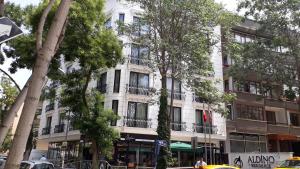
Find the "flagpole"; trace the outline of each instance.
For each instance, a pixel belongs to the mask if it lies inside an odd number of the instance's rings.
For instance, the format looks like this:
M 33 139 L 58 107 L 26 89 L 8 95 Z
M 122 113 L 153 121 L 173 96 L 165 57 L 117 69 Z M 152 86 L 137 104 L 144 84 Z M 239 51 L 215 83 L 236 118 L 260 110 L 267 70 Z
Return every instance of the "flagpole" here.
M 205 107 L 203 102 L 203 113 L 205 114 L 203 114 L 204 128 L 204 143 L 205 141 L 204 145 L 205 157 L 205 162 L 207 162 L 207 154 L 206 139 L 206 118 L 205 120 L 204 115 L 206 116 Z
M 211 138 L 212 126 L 211 125 L 212 119 L 211 118 L 210 105 L 208 105 L 208 109 L 209 121 L 209 141 L 210 155 L 210 163 L 212 166 L 212 153 Z

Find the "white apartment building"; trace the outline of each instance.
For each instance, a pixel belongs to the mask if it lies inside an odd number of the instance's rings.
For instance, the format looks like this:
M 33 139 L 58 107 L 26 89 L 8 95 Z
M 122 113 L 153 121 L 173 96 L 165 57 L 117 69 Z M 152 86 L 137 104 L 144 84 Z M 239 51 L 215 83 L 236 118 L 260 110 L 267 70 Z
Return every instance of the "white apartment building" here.
M 127 36 L 118 34 L 119 38 L 122 43 L 132 45 L 124 45 L 123 50 L 123 55 L 126 58 L 124 64 L 119 64 L 114 68 L 109 69 L 102 73 L 97 82 L 93 82 L 90 86 L 99 89 L 105 96 L 104 108 L 111 109 L 122 118 L 115 123 L 111 123 L 120 131 L 121 136 L 120 141 L 115 144 L 114 158 L 123 160 L 126 153 L 131 162 L 141 165 L 143 162 L 153 158 L 154 145 L 154 141 L 157 137 L 156 129 L 159 106 L 157 102 L 159 96 L 150 94 L 154 90 L 159 91 L 161 87 L 159 72 L 154 72 L 148 66 L 147 60 L 139 58 L 141 53 L 148 49 L 138 47 L 131 42 Z M 202 116 L 203 116 L 203 108 L 207 110 L 207 105 L 203 104 L 200 98 L 195 96 L 183 83 L 175 80 L 175 92 L 174 97 L 173 114 L 171 120 L 171 141 L 190 143 L 192 137 L 198 137 L 199 146 L 204 145 L 204 142 L 209 142 L 209 137 L 208 133 L 211 132 L 210 138 L 212 147 L 223 149 L 224 143 L 226 139 L 226 120 L 218 112 L 212 112 L 212 127 L 207 127 L 205 132 Z M 81 137 L 79 130 L 74 130 L 61 114 L 63 110 L 58 101 L 51 103 L 47 100 L 43 102 L 37 149 L 49 150 L 50 157 L 56 157 L 60 155 L 50 153 L 61 150 L 64 141 L 68 141 L 67 148 L 70 152 L 69 157 L 76 156 Z M 117 25 L 116 21 L 124 21 L 124 23 L 132 23 L 137 16 L 137 13 L 142 11 L 141 6 L 130 4 L 124 0 L 107 0 L 105 7 L 105 11 L 109 19 L 106 25 L 117 31 Z M 211 59 L 215 73 L 214 78 L 223 82 L 223 70 L 221 50 L 221 42 L 216 45 L 211 55 Z M 181 153 L 182 159 L 193 160 L 187 152 L 187 154 Z M 136 139 L 129 143 L 124 140 L 129 136 Z M 72 65 L 63 65 L 65 71 L 72 69 Z M 214 32 L 221 36 L 221 30 L 218 26 Z M 224 91 L 222 82 L 217 86 L 220 91 Z M 168 86 L 171 87 L 171 79 L 168 79 Z

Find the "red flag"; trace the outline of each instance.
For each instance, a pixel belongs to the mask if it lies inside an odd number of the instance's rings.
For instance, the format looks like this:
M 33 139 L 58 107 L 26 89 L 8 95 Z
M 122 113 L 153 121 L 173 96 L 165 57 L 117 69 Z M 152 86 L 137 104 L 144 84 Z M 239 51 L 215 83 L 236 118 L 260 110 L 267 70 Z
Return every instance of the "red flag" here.
M 203 121 L 206 122 L 207 120 L 207 116 L 206 111 L 203 111 Z

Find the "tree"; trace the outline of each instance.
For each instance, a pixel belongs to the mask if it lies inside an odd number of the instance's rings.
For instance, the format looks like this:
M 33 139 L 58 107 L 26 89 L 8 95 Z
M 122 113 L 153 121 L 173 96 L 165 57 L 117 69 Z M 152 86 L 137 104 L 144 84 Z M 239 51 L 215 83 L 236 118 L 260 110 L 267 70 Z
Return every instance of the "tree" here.
M 99 156 L 110 156 L 113 148 L 113 143 L 119 136 L 118 132 L 110 126 L 111 121 L 116 121 L 119 117 L 111 110 L 105 110 L 103 96 L 96 90 L 88 87 L 93 80 L 98 80 L 97 77 L 99 73 L 107 68 L 113 67 L 121 60 L 122 50 L 118 40 L 113 31 L 105 28 L 104 24 L 105 18 L 103 11 L 104 0 L 86 0 L 81 2 L 81 4 L 76 4 L 70 11 L 69 24 L 72 29 L 67 30 L 65 39 L 60 50 L 63 54 L 66 61 L 76 64 L 73 71 L 56 78 L 61 81 L 62 87 L 61 101 L 63 106 L 68 108 L 67 110 L 72 114 L 70 118 L 74 126 L 84 135 L 86 140 L 92 142 L 91 149 L 93 154 L 92 163 L 92 168 L 97 169 L 99 165 Z
M 283 0 L 284 1 L 243 0 L 239 5 L 239 9 L 246 9 L 245 19 L 252 17 L 259 25 L 257 28 L 257 34 L 258 36 L 253 42 L 244 44 L 236 44 L 231 47 L 231 52 L 235 62 L 231 69 L 231 74 L 238 79 L 243 80 L 243 76 L 252 72 L 256 73 L 258 78 L 263 82 L 263 89 L 271 88 L 275 86 L 279 86 L 281 87 L 285 86 L 288 88 L 285 92 L 285 97 L 288 99 L 293 99 L 295 95 L 299 95 L 300 83 L 299 79 L 300 71 L 299 58 L 300 60 L 300 32 L 299 28 L 300 24 L 299 19 L 300 12 L 299 7 L 299 1 L 295 1 Z
M 34 66 L 31 80 L 27 95 L 25 101 L 23 110 L 20 119 L 9 155 L 7 161 L 5 165 L 5 169 L 18 169 L 21 161 L 23 157 L 23 152 L 25 151 L 26 143 L 24 143 L 24 139 L 27 139 L 29 135 L 41 92 L 44 81 L 47 74 L 49 65 L 51 60 L 60 44 L 59 43 L 63 37 L 61 35 L 63 34 L 67 16 L 72 2 L 71 0 L 63 0 L 61 1 L 49 30 L 43 44 L 44 24 L 47 16 L 52 6 L 55 1 L 51 0 L 48 5 L 45 9 L 40 21 L 37 32 L 36 37 L 36 46 L 37 56 L 36 61 Z
M 171 91 L 171 103 L 169 104 L 168 99 L 167 80 L 168 76 L 174 79 L 180 80 L 185 82 L 187 86 L 200 91 L 198 84 L 211 84 L 206 82 L 208 78 L 213 74 L 213 68 L 210 59 L 210 51 L 215 44 L 217 37 L 214 31 L 215 27 L 222 24 L 225 30 L 234 20 L 229 21 L 228 17 L 235 18 L 229 14 L 219 5 L 210 0 L 203 1 L 193 0 L 178 1 L 170 0 L 130 0 L 131 2 L 142 5 L 145 10 L 140 14 L 140 21 L 127 27 L 120 24 L 120 29 L 125 28 L 134 42 L 142 46 L 147 46 L 150 50 L 150 57 L 151 67 L 159 71 L 161 78 L 161 89 L 160 93 L 157 134 L 159 140 L 166 140 L 169 145 L 170 139 L 170 111 L 168 111 L 168 105 L 172 105 L 174 84 Z M 167 162 L 170 153 L 168 147 L 161 149 L 158 161 L 158 168 L 162 169 L 167 167 Z M 140 31 L 138 35 L 135 32 Z
M 9 109 L 13 103 L 17 95 L 18 91 L 18 89 L 14 86 L 12 84 L 9 78 L 8 78 L 4 76 L 1 77 L 0 90 L 0 125 L 2 125 L 4 117 L 6 117 Z M 11 132 L 9 132 L 3 137 L 5 138 L 1 144 L 0 152 L 5 152 L 10 148 L 12 140 L 11 138 L 12 138 Z M 11 125 L 8 127 L 11 128 Z

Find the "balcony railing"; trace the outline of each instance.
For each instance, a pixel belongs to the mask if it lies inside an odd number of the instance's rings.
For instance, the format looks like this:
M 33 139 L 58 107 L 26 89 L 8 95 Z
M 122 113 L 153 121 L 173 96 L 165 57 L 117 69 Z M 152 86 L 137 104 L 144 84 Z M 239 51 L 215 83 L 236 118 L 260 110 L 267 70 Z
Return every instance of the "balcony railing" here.
M 42 129 L 42 135 L 46 135 L 50 134 L 51 127 L 46 127 Z
M 194 123 L 193 124 L 193 131 L 199 133 L 213 134 L 217 134 L 217 126 L 211 125 L 213 126 L 208 125 L 204 126 L 206 125 L 198 125 Z
M 129 57 L 129 63 L 137 65 L 145 66 L 149 66 L 150 62 L 150 60 L 148 59 L 137 58 L 130 56 Z
M 106 93 L 107 84 L 102 84 L 98 83 L 96 88 L 98 88 L 96 89 L 102 93 Z
M 185 98 L 185 93 L 184 92 L 174 91 L 173 94 L 173 98 L 176 100 L 184 100 Z M 171 98 L 171 90 L 168 90 L 168 98 Z
M 52 104 L 46 105 L 45 111 L 47 112 L 53 110 L 54 110 L 54 103 L 50 103 Z
M 54 129 L 54 133 L 60 133 L 64 132 L 64 129 L 65 125 L 63 124 L 58 124 L 60 125 L 56 125 Z
M 151 119 L 147 119 L 145 120 L 130 118 L 126 116 L 124 116 L 123 121 L 123 126 L 130 127 L 145 128 L 151 128 L 152 122 L 151 124 Z
M 186 130 L 187 128 L 186 123 L 184 122 L 171 122 L 170 125 L 171 125 L 171 129 L 175 131 L 188 131 Z
M 128 90 L 130 94 L 143 95 L 149 95 L 149 86 L 148 88 L 146 87 L 138 87 L 130 86 L 129 85 Z

